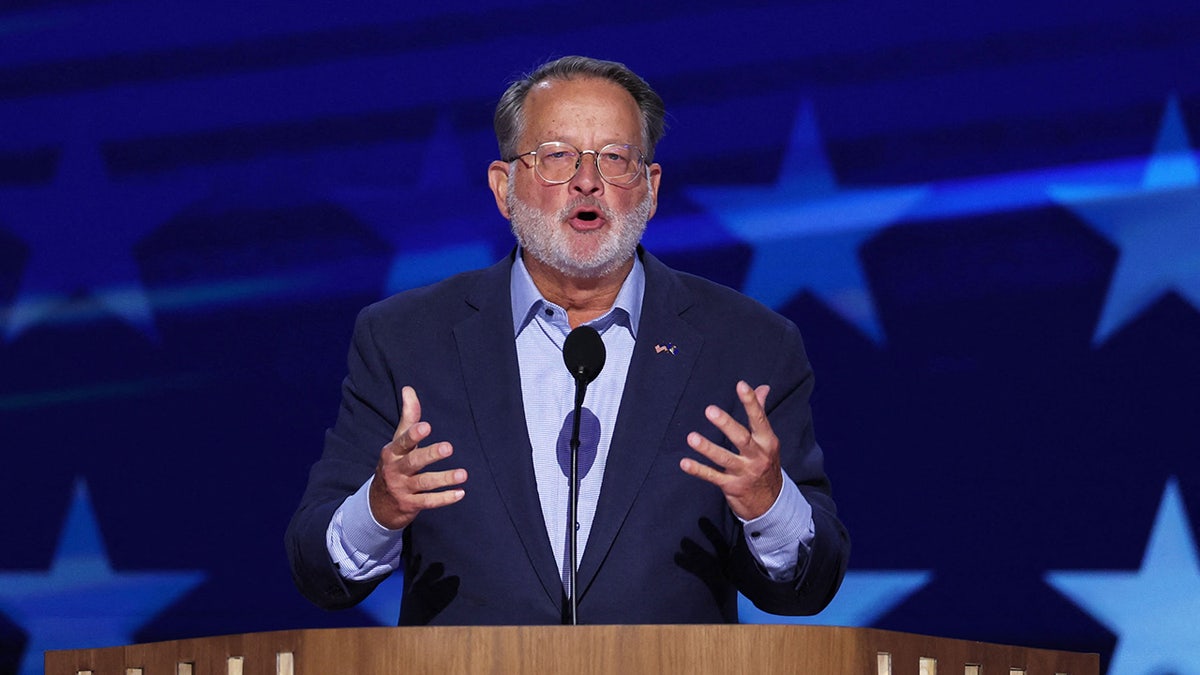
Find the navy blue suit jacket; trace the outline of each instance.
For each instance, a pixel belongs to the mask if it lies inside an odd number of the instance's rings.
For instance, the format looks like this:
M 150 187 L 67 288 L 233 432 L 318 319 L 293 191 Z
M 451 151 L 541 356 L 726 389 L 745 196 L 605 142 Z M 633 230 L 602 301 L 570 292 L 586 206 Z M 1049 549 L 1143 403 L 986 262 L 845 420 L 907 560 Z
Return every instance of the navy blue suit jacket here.
M 580 623 L 667 623 L 736 622 L 738 589 L 765 611 L 781 614 L 815 614 L 831 600 L 845 574 L 849 537 L 836 515 L 820 450 L 814 439 L 809 399 L 814 381 L 798 330 L 793 323 L 731 289 L 671 269 L 639 248 L 647 272 L 642 316 L 589 541 L 580 555 L 578 614 Z M 509 295 L 511 256 L 489 268 L 461 274 L 434 285 L 401 293 L 364 309 L 357 320 L 340 410 L 285 539 L 295 582 L 308 599 L 325 608 L 351 607 L 378 584 L 346 582 L 330 562 L 324 531 L 338 505 L 372 475 L 382 447 L 389 442 L 400 417 L 400 388 L 414 386 L 435 441 L 451 441 L 455 453 L 436 468 L 464 467 L 469 473 L 464 499 L 455 505 L 422 512 L 404 533 L 402 624 L 552 624 L 562 622 L 564 593 L 539 503 L 522 401 Z M 783 467 L 813 507 L 816 533 L 810 556 L 801 557 L 801 574 L 794 582 L 774 582 L 762 572 L 745 545 L 742 528 L 717 487 L 683 473 L 677 464 L 684 455 L 699 458 L 685 443 L 687 432 L 698 431 L 728 448 L 728 442 L 702 415 L 706 405 L 717 404 L 746 423 L 734 389 L 737 381 L 772 385 L 766 410 L 781 443 Z M 672 343 L 674 352 L 655 349 Z

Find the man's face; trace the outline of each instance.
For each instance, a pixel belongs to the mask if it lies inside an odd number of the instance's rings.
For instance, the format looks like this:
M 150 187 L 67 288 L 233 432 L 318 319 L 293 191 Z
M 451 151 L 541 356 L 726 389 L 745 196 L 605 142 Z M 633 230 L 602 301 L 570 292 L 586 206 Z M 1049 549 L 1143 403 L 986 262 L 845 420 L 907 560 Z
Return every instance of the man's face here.
M 654 214 L 660 170 L 658 165 L 650 165 L 650 177 L 643 176 L 629 186 L 612 186 L 601 179 L 591 154 L 584 156 L 577 174 L 565 184 L 551 185 L 540 179 L 532 167 L 532 156 L 511 165 L 498 161 L 489 168 L 489 180 L 501 211 L 510 220 L 517 239 L 527 253 L 566 276 L 577 278 L 598 278 L 618 270 L 631 258 L 648 219 Z M 581 150 L 597 150 L 610 143 L 632 144 L 645 149 L 640 112 L 631 95 L 619 85 L 603 79 L 582 78 L 541 82 L 529 92 L 524 105 L 525 125 L 517 148 L 521 152 L 532 150 L 545 141 L 563 141 Z

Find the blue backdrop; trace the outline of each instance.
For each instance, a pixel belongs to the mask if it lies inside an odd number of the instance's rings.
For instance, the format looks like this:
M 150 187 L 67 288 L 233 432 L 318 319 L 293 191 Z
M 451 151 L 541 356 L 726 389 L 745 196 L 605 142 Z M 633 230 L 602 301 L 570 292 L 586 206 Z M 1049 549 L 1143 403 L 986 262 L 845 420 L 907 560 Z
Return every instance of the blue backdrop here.
M 669 263 L 744 290 L 800 325 L 817 372 L 816 427 L 855 548 L 843 593 L 816 621 L 1100 653 L 1108 673 L 1200 673 L 1200 573 L 1195 542 L 1200 506 L 1200 3 L 1162 1 L 966 3 L 841 0 L 588 4 L 447 0 L 437 3 L 6 0 L 0 13 L 0 673 L 40 673 L 41 650 L 277 629 L 393 623 L 398 609 L 395 579 L 358 610 L 329 614 L 310 607 L 290 585 L 281 536 L 334 414 L 354 313 L 381 296 L 497 260 L 512 244 L 485 184 L 485 167 L 497 154 L 489 123 L 494 102 L 510 79 L 549 57 L 580 52 L 626 62 L 659 89 L 670 109 L 660 207 L 644 243 Z M 745 607 L 745 621 L 776 620 Z

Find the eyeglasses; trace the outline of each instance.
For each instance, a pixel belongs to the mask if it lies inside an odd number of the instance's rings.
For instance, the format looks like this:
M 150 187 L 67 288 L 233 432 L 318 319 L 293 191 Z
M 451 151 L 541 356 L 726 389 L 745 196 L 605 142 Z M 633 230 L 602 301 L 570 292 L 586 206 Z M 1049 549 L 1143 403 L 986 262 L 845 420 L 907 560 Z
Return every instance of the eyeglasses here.
M 628 186 L 637 181 L 645 165 L 643 154 L 637 146 L 625 144 L 609 144 L 598 150 L 580 150 L 565 142 L 552 141 L 539 144 L 535 150 L 517 155 L 505 161 L 511 162 L 526 156 L 533 156 L 533 169 L 542 180 L 550 184 L 562 184 L 571 180 L 579 170 L 584 155 L 593 154 L 599 174 L 604 181 L 615 186 Z

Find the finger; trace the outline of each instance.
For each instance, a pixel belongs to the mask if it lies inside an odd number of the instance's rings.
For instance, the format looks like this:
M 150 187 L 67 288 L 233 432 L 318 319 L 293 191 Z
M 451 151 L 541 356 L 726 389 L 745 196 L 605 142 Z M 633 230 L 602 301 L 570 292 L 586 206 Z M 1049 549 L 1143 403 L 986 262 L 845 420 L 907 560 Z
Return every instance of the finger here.
M 453 469 L 444 471 L 426 472 L 413 476 L 411 484 L 414 489 L 414 493 L 424 493 L 436 491 L 463 484 L 467 479 L 467 472 L 463 469 Z
M 722 489 L 729 479 L 727 475 L 701 463 L 688 458 L 680 459 L 679 466 L 684 472 L 699 479 L 704 480 Z
M 417 486 L 421 492 L 434 492 L 464 484 L 468 478 L 467 470 L 461 468 L 449 469 L 451 470 L 426 472 L 416 475 Z
M 406 428 L 398 428 L 393 440 L 384 446 L 383 458 L 387 461 L 394 461 L 404 457 L 417 448 L 421 442 L 431 434 L 431 426 L 426 422 L 421 421 Z
M 392 442 L 384 448 L 395 457 L 403 456 L 417 447 L 431 432 L 431 426 L 421 421 L 421 406 L 415 390 L 410 386 L 403 386 L 401 393 L 401 417 L 394 432 Z
M 438 508 L 456 503 L 464 497 L 465 491 L 461 489 L 455 489 L 432 492 L 428 492 L 411 495 L 408 500 L 415 511 Z
M 758 389 L 752 389 L 745 381 L 738 381 L 737 386 L 737 394 L 746 412 L 751 435 L 770 432 L 770 428 L 763 405 L 765 398 L 765 391 L 760 400 Z M 760 388 L 768 386 L 763 384 Z
M 736 464 L 737 456 L 724 448 L 713 443 L 699 433 L 693 432 L 687 435 L 687 443 L 695 451 L 726 471 Z
M 747 445 L 751 440 L 751 432 L 731 416 L 718 406 L 710 405 L 705 410 L 705 416 L 740 452 L 744 452 Z
M 417 448 L 401 457 L 397 464 L 399 472 L 412 476 L 417 474 L 433 464 L 452 455 L 454 447 L 448 442 L 440 442 L 427 446 Z
M 403 386 L 401 393 L 401 416 L 393 436 L 393 440 L 398 440 L 405 431 L 418 423 L 421 419 L 421 408 L 419 399 L 413 387 L 409 386 Z
M 765 410 L 765 402 L 770 390 L 770 385 L 764 384 L 755 388 L 755 393 L 760 406 L 762 406 Z

